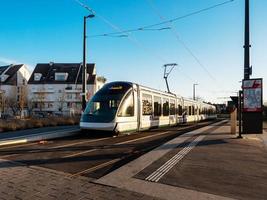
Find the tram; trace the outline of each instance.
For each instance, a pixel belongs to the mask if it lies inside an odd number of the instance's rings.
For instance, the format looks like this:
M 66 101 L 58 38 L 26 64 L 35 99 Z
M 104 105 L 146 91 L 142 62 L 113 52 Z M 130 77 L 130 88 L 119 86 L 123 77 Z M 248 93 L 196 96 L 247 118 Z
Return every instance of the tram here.
M 190 100 L 177 95 L 161 91 L 129 82 L 119 81 L 121 82 L 113 82 L 105 84 L 91 99 L 87 105 L 85 110 L 81 116 L 80 125 L 81 130 L 90 130 L 111 131 L 117 133 L 147 130 L 154 127 L 173 126 L 182 123 L 196 122 L 209 119 L 216 119 L 216 110 L 215 106 L 206 103 Z

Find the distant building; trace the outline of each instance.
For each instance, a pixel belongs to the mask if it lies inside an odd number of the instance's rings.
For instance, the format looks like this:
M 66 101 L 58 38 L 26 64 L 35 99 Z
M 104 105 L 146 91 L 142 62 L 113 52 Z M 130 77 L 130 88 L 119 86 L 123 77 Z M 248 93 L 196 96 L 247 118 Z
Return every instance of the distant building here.
M 28 94 L 27 85 L 27 80 L 28 82 L 30 76 L 30 72 L 26 65 L 22 64 L 19 64 L 15 65 L 11 64 L 11 65 L 4 66 L 0 66 L 0 116 L 3 113 L 14 115 L 18 114 L 25 115 L 24 111 L 27 112 L 23 109 L 27 108 L 27 92 Z
M 55 63 L 51 62 L 49 63 L 37 64 L 28 82 L 29 94 L 29 101 L 31 104 L 32 112 L 34 113 L 61 114 L 65 115 L 76 114 L 80 114 L 82 106 L 81 104 L 82 82 L 82 65 L 79 63 Z M 87 83 L 87 99 L 90 99 L 95 92 L 101 88 L 105 84 L 106 79 L 102 77 L 98 77 L 96 74 L 95 64 L 87 64 L 87 72 L 88 76 Z

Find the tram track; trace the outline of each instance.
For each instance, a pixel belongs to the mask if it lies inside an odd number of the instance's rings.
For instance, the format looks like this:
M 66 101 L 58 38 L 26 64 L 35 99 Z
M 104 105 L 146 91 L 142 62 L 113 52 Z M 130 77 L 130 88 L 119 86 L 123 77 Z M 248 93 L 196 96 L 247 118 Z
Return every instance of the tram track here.
M 138 157 L 162 144 L 186 132 L 194 130 L 213 123 L 214 122 L 201 122 L 201 123 L 190 125 L 174 127 L 170 127 L 163 129 L 157 129 L 145 132 L 142 132 L 135 134 L 116 137 L 108 137 L 96 138 L 92 137 L 88 138 L 81 136 L 81 138 L 77 137 L 72 140 L 72 138 L 60 139 L 41 144 L 36 143 L 23 146 L 0 148 L 1 158 L 25 164 L 29 166 L 36 166 L 66 172 L 70 177 L 81 176 L 85 176 L 93 178 L 98 178 L 116 169 L 130 161 Z

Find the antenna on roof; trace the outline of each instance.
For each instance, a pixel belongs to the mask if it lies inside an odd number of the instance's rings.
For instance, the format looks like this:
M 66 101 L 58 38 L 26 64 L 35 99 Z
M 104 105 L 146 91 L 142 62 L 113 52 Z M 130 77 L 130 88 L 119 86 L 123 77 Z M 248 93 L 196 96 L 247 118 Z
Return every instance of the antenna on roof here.
M 168 93 L 171 93 L 169 88 L 168 81 L 167 79 L 169 75 L 175 66 L 177 66 L 177 63 L 171 63 L 163 65 L 164 69 L 164 77 L 166 84 Z

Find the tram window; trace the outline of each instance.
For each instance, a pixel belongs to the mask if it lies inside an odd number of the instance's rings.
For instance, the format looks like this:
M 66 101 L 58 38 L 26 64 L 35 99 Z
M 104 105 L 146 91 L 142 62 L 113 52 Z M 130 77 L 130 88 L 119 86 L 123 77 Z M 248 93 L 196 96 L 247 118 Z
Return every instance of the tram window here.
M 175 115 L 175 102 L 171 100 L 170 103 L 170 115 Z
M 196 107 L 192 106 L 192 115 L 195 115 L 195 108 Z
M 191 106 L 189 106 L 188 109 L 188 115 L 192 115 L 191 108 Z
M 169 116 L 169 100 L 167 99 L 163 99 L 163 116 Z
M 154 96 L 154 116 L 161 116 L 161 98 L 156 96 Z
M 152 115 L 152 96 L 147 94 L 143 94 L 142 97 L 142 114 L 145 115 Z
M 127 95 L 124 99 L 118 113 L 119 118 L 120 117 L 129 117 L 134 116 L 134 100 L 132 91 L 127 94 Z
M 188 107 L 186 105 L 183 109 L 183 113 L 186 115 L 188 115 Z
M 178 105 L 178 114 L 181 116 L 183 112 L 182 106 L 180 105 Z

